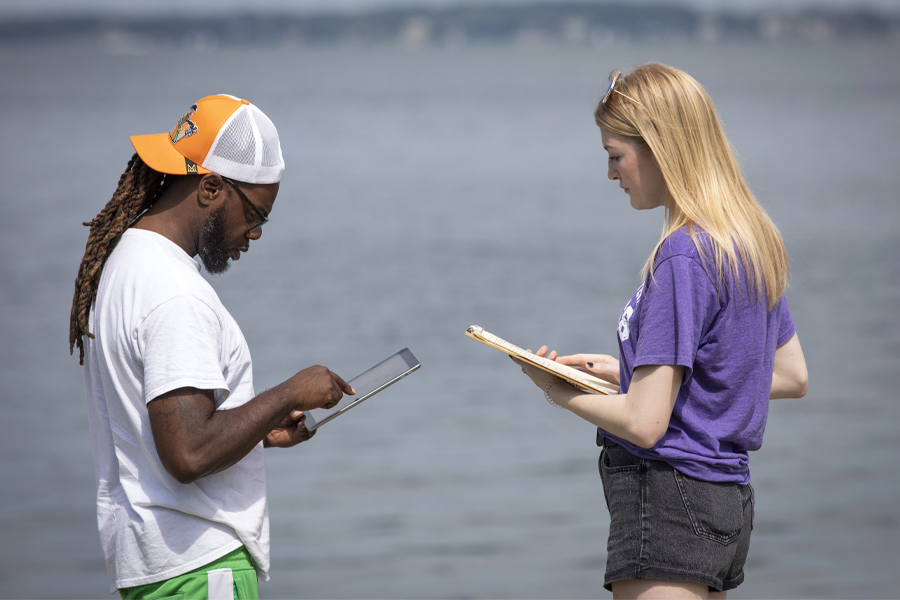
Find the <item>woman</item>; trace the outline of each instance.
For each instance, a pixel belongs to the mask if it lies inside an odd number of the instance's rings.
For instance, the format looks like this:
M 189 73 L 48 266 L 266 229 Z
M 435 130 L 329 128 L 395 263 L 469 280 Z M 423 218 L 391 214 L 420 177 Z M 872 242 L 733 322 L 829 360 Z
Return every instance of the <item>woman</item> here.
M 747 453 L 761 447 L 769 399 L 804 396 L 808 370 L 783 293 L 788 283 L 788 261 L 780 233 L 749 190 L 721 126 L 713 104 L 703 88 L 686 73 L 660 64 L 639 66 L 626 75 L 616 72 L 594 115 L 609 157 L 608 176 L 622 187 L 637 211 L 665 206 L 664 233 L 643 267 L 642 284 L 627 305 L 618 325 L 619 361 L 608 355 L 582 354 L 559 357 L 544 346 L 537 353 L 621 384 L 619 396 L 588 395 L 541 370 L 519 363 L 549 400 L 598 426 L 601 477 L 611 520 L 605 585 L 616 597 L 719 598 L 743 581 L 754 508 Z

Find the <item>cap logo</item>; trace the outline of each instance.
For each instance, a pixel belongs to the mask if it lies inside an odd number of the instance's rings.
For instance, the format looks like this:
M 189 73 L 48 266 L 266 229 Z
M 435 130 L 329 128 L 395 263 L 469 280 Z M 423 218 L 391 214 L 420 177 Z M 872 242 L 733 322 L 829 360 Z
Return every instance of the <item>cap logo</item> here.
M 191 119 L 198 109 L 197 104 L 193 104 L 190 108 L 184 115 L 176 126 L 170 131 L 169 136 L 173 144 L 175 144 L 182 139 L 189 137 L 198 132 L 198 127 Z M 196 170 L 196 165 L 193 166 Z
M 185 157 L 186 169 L 186 174 L 197 174 L 198 172 L 197 168 L 197 164 L 190 160 Z

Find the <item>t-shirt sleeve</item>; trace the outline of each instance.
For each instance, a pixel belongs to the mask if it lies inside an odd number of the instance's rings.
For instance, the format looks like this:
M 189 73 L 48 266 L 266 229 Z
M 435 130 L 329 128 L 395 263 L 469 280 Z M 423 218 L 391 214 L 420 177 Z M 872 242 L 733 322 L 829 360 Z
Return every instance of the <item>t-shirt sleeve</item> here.
M 716 290 L 703 268 L 696 260 L 684 255 L 674 255 L 664 259 L 656 265 L 653 276 L 648 282 L 641 305 L 640 326 L 635 352 L 634 368 L 645 365 L 680 365 L 687 369 L 686 378 L 690 373 L 703 336 L 719 308 Z
M 146 316 L 138 328 L 138 347 L 144 368 L 144 381 L 143 400 L 147 403 L 165 393 L 183 387 L 193 387 L 198 389 L 215 391 L 217 407 L 227 397 L 228 391 L 222 367 L 223 328 L 218 316 L 213 309 L 193 295 L 185 294 L 173 298 L 163 303 Z
M 796 327 L 792 319 L 785 296 L 782 296 L 775 308 L 780 311 L 779 330 L 779 334 L 777 342 L 777 346 L 779 347 L 788 342 L 796 332 Z

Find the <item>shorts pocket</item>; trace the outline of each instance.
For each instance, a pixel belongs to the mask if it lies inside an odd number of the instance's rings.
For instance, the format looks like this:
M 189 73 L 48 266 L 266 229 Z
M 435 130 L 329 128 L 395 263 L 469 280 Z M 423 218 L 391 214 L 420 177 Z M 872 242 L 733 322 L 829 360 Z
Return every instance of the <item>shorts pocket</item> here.
M 740 485 L 733 483 L 709 482 L 696 479 L 673 470 L 674 477 L 687 513 L 696 535 L 707 538 L 724 545 L 730 544 L 741 534 L 744 525 L 743 521 L 744 505 Z
M 755 514 L 755 492 L 752 486 L 747 484 L 750 507 L 750 528 L 752 532 L 753 530 Z
M 640 486 L 640 472 L 642 459 L 627 452 L 623 447 L 617 446 L 604 447 L 599 458 L 599 469 L 607 507 L 612 514 L 621 500 L 631 498 L 635 494 L 639 494 Z
M 601 454 L 601 475 L 604 469 L 609 474 L 628 471 L 638 471 L 643 460 L 639 457 L 632 454 L 619 445 L 612 445 L 604 448 Z

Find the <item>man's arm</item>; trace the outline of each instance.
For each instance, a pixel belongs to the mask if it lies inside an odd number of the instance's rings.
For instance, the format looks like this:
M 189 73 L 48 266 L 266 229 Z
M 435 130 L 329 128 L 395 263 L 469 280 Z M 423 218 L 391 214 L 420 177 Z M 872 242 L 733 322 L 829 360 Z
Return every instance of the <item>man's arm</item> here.
M 805 358 L 796 332 L 789 341 L 776 349 L 774 361 L 772 385 L 769 399 L 792 398 L 800 398 L 806 394 L 808 386 L 808 373 Z
M 164 467 L 179 483 L 190 483 L 204 476 L 226 469 L 240 460 L 275 429 L 281 427 L 300 411 L 321 407 L 330 408 L 337 404 L 344 393 L 353 394 L 352 388 L 338 376 L 325 367 L 313 366 L 300 372 L 281 384 L 260 394 L 242 406 L 233 409 L 216 411 L 212 391 L 193 388 L 181 388 L 159 396 L 148 403 L 151 428 L 157 452 Z M 290 442 L 276 444 L 282 446 L 295 444 L 311 437 L 299 422 Z

